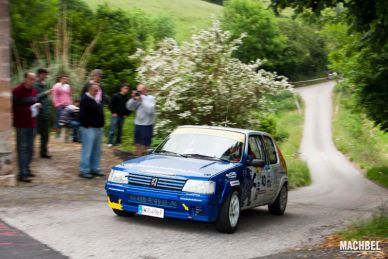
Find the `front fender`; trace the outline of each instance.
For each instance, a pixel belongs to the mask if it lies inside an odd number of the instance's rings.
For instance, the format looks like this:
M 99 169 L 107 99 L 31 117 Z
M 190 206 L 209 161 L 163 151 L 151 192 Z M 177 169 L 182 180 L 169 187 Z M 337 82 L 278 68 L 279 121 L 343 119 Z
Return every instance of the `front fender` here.
M 219 204 L 223 204 L 223 203 L 228 196 L 231 191 L 232 190 L 237 189 L 239 192 L 241 198 L 241 187 L 240 182 L 238 179 L 230 180 L 229 179 L 224 181 L 224 187 L 221 196 L 219 200 Z

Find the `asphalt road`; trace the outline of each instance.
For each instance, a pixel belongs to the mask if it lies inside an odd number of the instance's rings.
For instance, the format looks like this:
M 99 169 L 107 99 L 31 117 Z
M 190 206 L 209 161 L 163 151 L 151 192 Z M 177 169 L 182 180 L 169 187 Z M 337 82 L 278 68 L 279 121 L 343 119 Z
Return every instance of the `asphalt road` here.
M 371 215 L 371 211 L 387 201 L 388 191 L 365 179 L 362 175 L 333 145 L 331 131 L 331 95 L 334 83 L 329 82 L 298 89 L 306 104 L 306 116 L 303 140 L 301 148 L 302 155 L 307 161 L 311 171 L 313 182 L 311 186 L 290 192 L 288 208 L 284 216 L 269 215 L 265 207 L 247 211 L 242 214 L 239 231 L 232 235 L 219 234 L 211 224 L 145 217 L 121 218 L 114 215 L 103 200 L 104 191 L 96 195 L 96 199 L 68 202 L 58 200 L 48 204 L 34 204 L 23 206 L 16 206 L 0 209 L 0 217 L 9 224 L 27 233 L 35 239 L 72 258 L 249 258 L 262 256 L 284 252 L 293 247 L 310 245 L 320 241 L 323 236 L 357 219 Z

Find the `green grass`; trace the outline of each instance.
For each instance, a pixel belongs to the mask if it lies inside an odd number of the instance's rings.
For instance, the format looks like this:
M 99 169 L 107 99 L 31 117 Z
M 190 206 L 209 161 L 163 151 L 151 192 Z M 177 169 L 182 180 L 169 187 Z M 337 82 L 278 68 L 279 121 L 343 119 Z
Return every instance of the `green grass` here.
M 283 111 L 278 114 L 277 131 L 286 132 L 288 136 L 286 140 L 279 143 L 279 146 L 285 158 L 288 167 L 289 185 L 290 188 L 294 188 L 304 186 L 311 184 L 311 180 L 308 168 L 306 162 L 300 159 L 299 154 L 299 148 L 301 141 L 303 129 L 304 117 L 302 111 L 301 113 L 296 110 L 291 111 Z
M 343 240 L 375 240 L 384 239 L 388 238 L 388 220 L 387 211 L 381 211 L 375 215 L 370 219 L 357 222 L 350 227 L 338 233 Z
M 116 148 L 122 151 L 134 153 L 135 149 L 134 140 L 134 121 L 135 115 L 133 112 L 129 117 L 125 119 L 122 132 L 122 144 L 117 146 Z M 106 145 L 108 142 L 108 138 L 110 123 L 111 115 L 110 111 L 106 107 L 105 112 L 105 124 L 104 131 L 105 135 L 104 142 Z M 159 138 L 154 136 L 151 146 L 154 148 L 160 144 L 163 139 L 164 138 Z
M 222 6 L 199 0 L 88 0 L 86 1 L 92 8 L 96 9 L 97 5 L 106 3 L 113 8 L 120 8 L 124 10 L 129 10 L 133 8 L 138 8 L 143 10 L 147 13 L 153 15 L 163 14 L 169 16 L 174 21 L 177 34 L 176 33 L 176 38 L 179 42 L 190 39 L 192 32 L 192 28 L 195 27 L 201 29 L 208 27 L 211 23 L 212 16 L 220 16 L 222 12 Z
M 373 126 L 372 122 L 366 118 L 364 114 L 354 110 L 353 102 L 351 96 L 337 87 L 334 96 L 335 106 L 334 106 L 333 129 L 334 142 L 339 150 L 348 156 L 350 160 L 356 163 L 359 167 L 365 171 L 368 178 L 385 187 L 388 188 L 388 134 Z

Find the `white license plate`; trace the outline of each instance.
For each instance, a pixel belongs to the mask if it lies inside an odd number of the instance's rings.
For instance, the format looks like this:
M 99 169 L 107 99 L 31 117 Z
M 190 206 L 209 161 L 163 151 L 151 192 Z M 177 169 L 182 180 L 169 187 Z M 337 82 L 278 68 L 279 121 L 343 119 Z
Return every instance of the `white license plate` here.
M 164 218 L 164 209 L 153 207 L 141 205 L 139 205 L 138 208 L 138 214 L 141 215 L 151 216 L 153 217 Z

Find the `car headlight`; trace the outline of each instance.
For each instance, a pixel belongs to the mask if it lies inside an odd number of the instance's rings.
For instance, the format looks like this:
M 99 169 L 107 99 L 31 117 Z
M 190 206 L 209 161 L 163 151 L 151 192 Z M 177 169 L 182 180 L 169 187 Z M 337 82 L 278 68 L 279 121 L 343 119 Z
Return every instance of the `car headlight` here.
M 127 179 L 128 173 L 124 171 L 112 170 L 114 169 L 112 169 L 109 176 L 108 181 L 114 182 L 117 183 L 127 184 L 128 182 L 128 177 Z
M 214 194 L 215 192 L 215 182 L 211 181 L 193 180 L 187 180 L 182 190 L 182 191 L 187 192 L 191 192 L 205 194 Z

